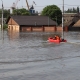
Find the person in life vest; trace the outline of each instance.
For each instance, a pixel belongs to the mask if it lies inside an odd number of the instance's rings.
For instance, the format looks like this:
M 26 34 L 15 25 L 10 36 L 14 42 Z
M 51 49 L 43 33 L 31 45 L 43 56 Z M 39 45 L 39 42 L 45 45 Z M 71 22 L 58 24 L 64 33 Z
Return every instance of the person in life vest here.
M 60 37 L 56 35 L 55 36 L 55 40 L 60 40 Z

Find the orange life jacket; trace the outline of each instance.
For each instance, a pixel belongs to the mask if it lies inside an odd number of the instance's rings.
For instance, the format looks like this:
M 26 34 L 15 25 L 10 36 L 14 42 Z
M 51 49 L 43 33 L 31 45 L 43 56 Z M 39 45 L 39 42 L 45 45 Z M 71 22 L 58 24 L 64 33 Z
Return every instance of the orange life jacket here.
M 58 36 L 55 37 L 57 38 L 55 39 L 60 40 L 60 37 Z

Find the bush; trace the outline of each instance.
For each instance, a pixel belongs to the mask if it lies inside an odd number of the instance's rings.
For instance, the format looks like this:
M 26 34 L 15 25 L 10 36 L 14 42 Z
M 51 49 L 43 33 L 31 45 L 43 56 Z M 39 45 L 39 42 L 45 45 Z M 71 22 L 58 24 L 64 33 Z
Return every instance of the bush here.
M 3 26 L 3 29 L 7 29 L 8 27 L 7 23 L 6 25 L 5 23 Z

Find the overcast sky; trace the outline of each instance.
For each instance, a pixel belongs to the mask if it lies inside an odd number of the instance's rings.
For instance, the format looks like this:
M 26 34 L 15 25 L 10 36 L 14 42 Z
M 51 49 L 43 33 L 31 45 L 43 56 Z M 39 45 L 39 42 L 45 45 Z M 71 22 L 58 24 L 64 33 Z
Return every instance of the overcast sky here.
M 63 0 L 28 0 L 28 3 L 30 7 L 33 3 L 33 1 L 37 4 L 35 5 L 34 6 L 35 10 L 38 11 L 42 11 L 43 8 L 48 5 L 53 5 L 53 4 L 58 6 L 58 8 L 59 6 L 62 11 Z M 75 7 L 75 9 L 78 5 L 80 8 L 80 0 L 64 0 L 64 9 L 67 10 L 69 8 Z M 11 5 L 12 7 L 13 2 L 16 3 L 17 1 L 17 0 L 2 0 L 1 2 L 1 0 L 0 1 L 0 7 L 1 9 L 2 2 L 3 1 L 4 9 L 5 8 L 10 9 Z M 18 2 L 16 6 L 18 8 L 22 8 L 23 7 L 27 9 L 26 0 L 21 0 L 19 1 Z

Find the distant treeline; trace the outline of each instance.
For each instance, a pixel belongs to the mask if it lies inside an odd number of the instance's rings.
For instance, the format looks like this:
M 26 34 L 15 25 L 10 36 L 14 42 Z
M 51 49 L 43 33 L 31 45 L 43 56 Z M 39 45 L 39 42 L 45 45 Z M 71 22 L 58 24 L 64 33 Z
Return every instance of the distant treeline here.
M 79 13 L 80 11 L 79 12 L 79 7 L 75 8 L 74 7 L 72 8 L 68 8 L 70 9 L 63 11 L 66 13 Z

